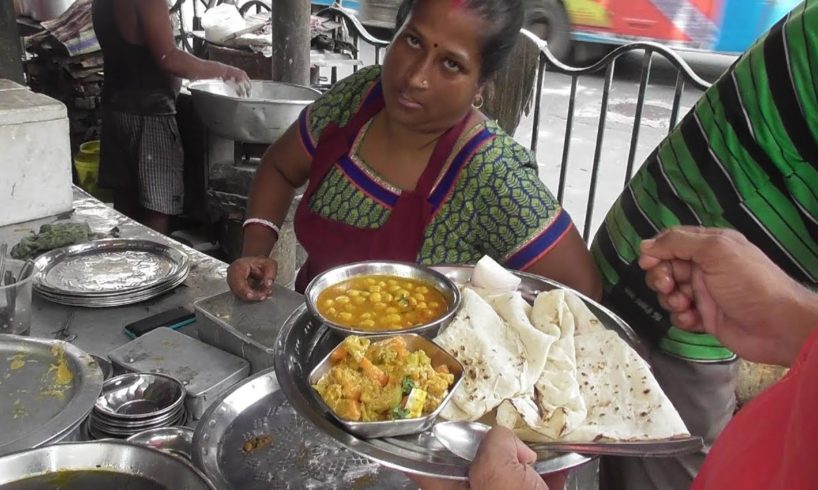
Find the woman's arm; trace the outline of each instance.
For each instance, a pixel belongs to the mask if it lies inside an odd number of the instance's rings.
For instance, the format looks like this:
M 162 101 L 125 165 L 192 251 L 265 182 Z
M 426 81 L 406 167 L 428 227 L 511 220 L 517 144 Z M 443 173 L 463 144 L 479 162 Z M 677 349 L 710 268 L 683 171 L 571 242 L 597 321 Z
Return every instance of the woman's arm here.
M 301 143 L 297 122 L 294 122 L 282 136 L 265 151 L 250 188 L 247 217 L 262 218 L 281 226 L 292 203 L 295 190 L 305 184 L 309 177 L 312 158 Z M 268 256 L 276 242 L 277 238 L 273 232 L 265 227 L 257 226 L 250 226 L 245 229 L 244 236 L 243 256 Z
M 292 203 L 294 191 L 308 180 L 312 158 L 302 145 L 296 122 L 274 143 L 267 149 L 257 170 L 250 189 L 247 216 L 269 220 L 280 227 Z M 244 239 L 242 257 L 232 263 L 227 272 L 227 281 L 232 291 L 240 298 L 251 301 L 261 301 L 272 293 L 273 285 L 277 272 L 277 264 L 268 257 L 278 238 L 274 231 L 264 226 L 249 226 L 244 229 Z
M 592 259 L 586 244 L 583 240 L 575 227 L 571 227 L 560 240 L 542 257 L 528 267 L 525 271 L 552 279 L 576 290 L 597 301 L 602 298 L 602 284 L 601 277 Z

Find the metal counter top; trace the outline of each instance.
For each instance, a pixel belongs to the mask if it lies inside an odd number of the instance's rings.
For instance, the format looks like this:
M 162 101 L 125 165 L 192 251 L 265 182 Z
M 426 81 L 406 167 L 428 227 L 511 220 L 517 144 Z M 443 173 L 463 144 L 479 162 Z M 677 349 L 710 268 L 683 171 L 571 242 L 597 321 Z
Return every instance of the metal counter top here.
M 31 336 L 53 339 L 55 331 L 63 327 L 73 312 L 69 331 L 78 336 L 72 343 L 87 352 L 102 356 L 130 340 L 123 332 L 123 327 L 130 322 L 179 306 L 191 306 L 196 299 L 227 291 L 228 287 L 225 280 L 226 264 L 158 233 L 126 217 L 80 189 L 74 187 L 74 213 L 0 227 L 0 242 L 7 242 L 11 247 L 27 234 L 38 231 L 41 225 L 63 219 L 71 219 L 87 222 L 94 233 L 108 234 L 116 226 L 122 238 L 146 238 L 176 246 L 189 255 L 192 264 L 190 273 L 183 285 L 168 293 L 148 301 L 129 306 L 99 309 L 72 307 L 52 303 L 34 294 L 32 302 Z M 184 333 L 196 336 L 195 324 L 183 329 Z

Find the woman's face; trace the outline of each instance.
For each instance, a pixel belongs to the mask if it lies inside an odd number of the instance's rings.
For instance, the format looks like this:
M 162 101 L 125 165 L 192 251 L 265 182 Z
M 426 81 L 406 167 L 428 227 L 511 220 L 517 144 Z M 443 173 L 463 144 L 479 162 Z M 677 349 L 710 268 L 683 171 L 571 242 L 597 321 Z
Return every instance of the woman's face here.
M 481 34 L 488 27 L 482 19 L 462 6 L 459 0 L 419 0 L 406 22 L 398 32 L 384 60 L 382 82 L 386 107 L 390 119 L 419 131 L 441 131 L 453 126 L 467 112 L 480 88 L 481 50 Z

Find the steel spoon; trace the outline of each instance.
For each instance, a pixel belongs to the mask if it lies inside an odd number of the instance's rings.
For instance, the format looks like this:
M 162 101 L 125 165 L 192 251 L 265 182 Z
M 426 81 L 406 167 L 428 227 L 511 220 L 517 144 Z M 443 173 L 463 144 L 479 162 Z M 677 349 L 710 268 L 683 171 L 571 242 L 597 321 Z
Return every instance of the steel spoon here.
M 693 453 L 703 448 L 703 442 L 700 437 L 690 436 L 679 438 L 648 441 L 576 442 L 550 442 L 529 444 L 532 449 L 539 452 L 554 452 L 563 453 L 574 452 L 586 455 L 603 455 L 641 457 L 667 457 Z M 487 425 L 477 422 L 460 422 L 449 421 L 436 424 L 433 428 L 432 432 L 439 442 L 451 452 L 461 458 L 472 461 L 476 455 L 477 449 L 485 435 L 491 429 Z

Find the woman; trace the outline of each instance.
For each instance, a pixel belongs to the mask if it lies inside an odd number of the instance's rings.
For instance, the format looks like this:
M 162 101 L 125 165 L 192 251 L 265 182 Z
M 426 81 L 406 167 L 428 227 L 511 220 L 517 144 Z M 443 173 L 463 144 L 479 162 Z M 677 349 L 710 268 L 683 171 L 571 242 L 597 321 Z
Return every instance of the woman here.
M 520 0 L 405 0 L 398 16 L 399 29 L 382 65 L 365 68 L 343 80 L 303 112 L 300 118 L 266 153 L 251 188 L 242 257 L 227 270 L 230 287 L 241 298 L 258 301 L 270 294 L 276 270 L 275 262 L 267 258 L 297 188 L 309 182 L 294 219 L 297 237 L 309 255 L 295 286 L 301 291 L 316 274 L 336 265 L 367 259 L 389 259 L 427 263 L 473 263 L 487 254 L 509 267 L 547 276 L 597 298 L 600 294 L 600 280 L 584 244 L 570 220 L 537 177 L 536 164 L 530 153 L 480 113 L 485 85 L 504 62 L 522 24 L 523 12 Z

